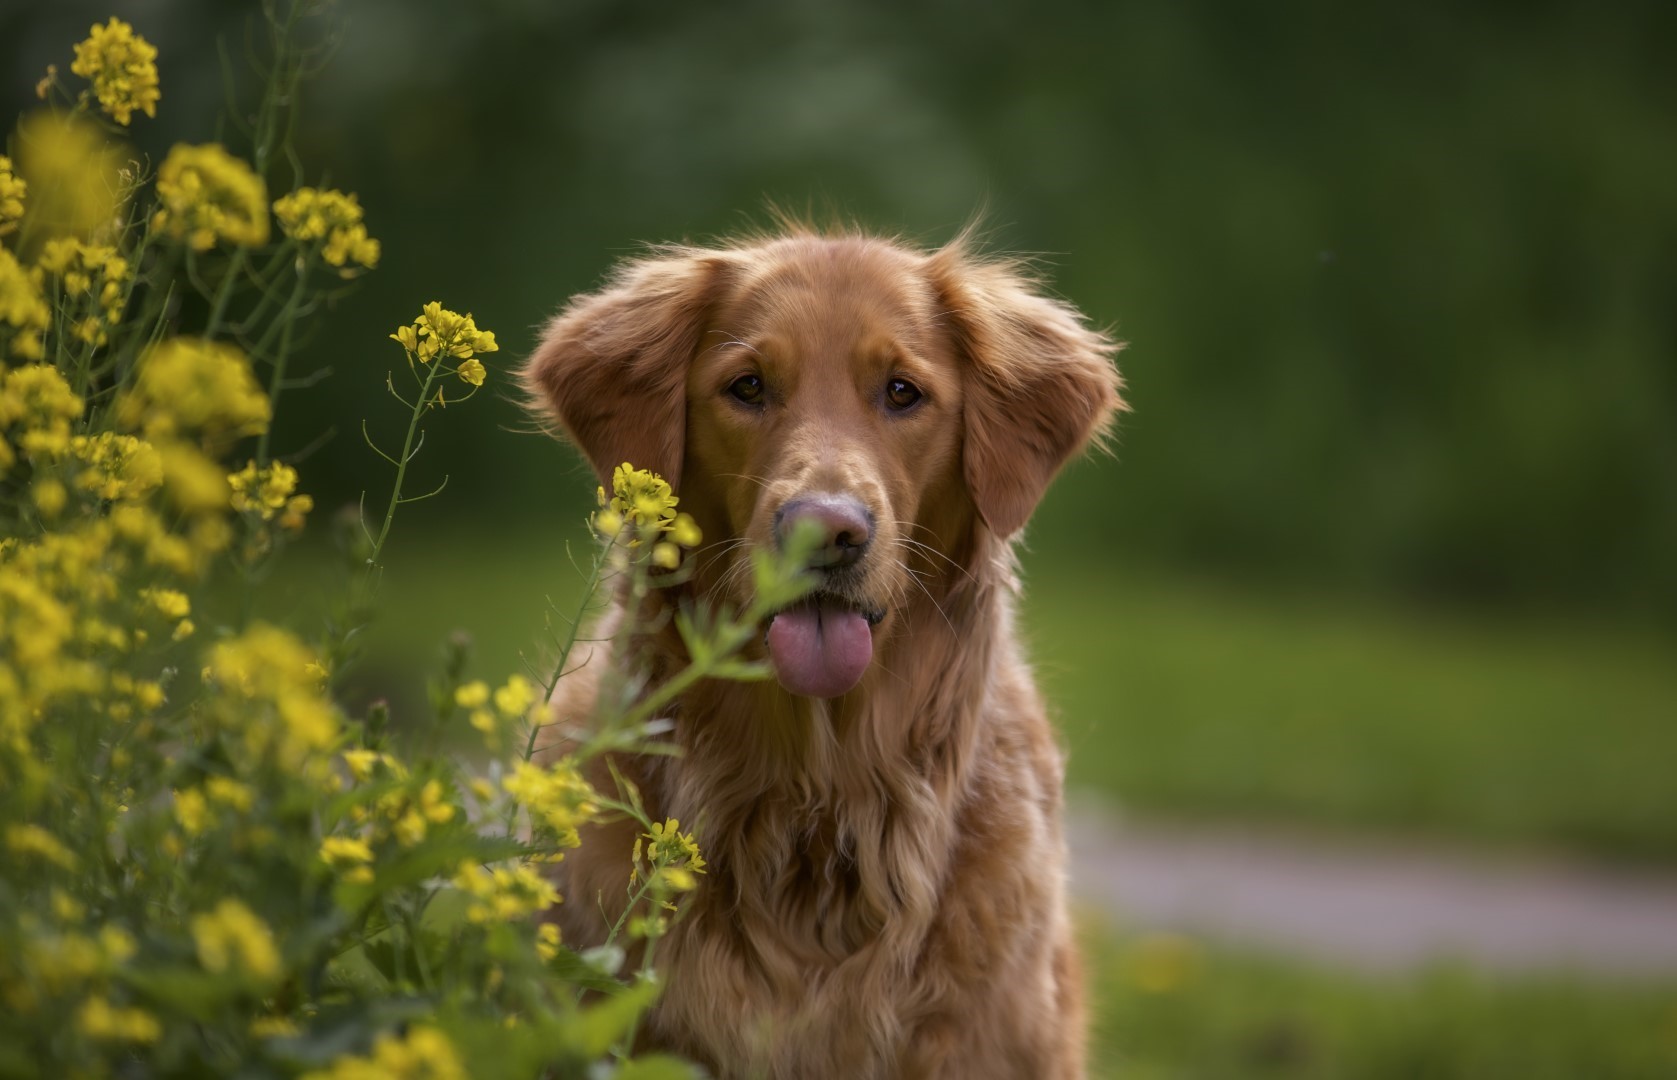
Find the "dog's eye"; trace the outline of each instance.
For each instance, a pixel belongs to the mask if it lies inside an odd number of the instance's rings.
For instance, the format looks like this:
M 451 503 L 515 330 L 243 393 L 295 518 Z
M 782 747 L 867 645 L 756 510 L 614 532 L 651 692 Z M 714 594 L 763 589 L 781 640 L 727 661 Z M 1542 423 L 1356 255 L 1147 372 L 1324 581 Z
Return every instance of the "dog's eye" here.
M 902 379 L 892 379 L 886 385 L 886 398 L 891 407 L 897 410 L 906 410 L 922 399 L 922 393 L 914 384 Z
M 727 389 L 728 393 L 737 400 L 745 404 L 754 405 L 761 403 L 764 390 L 761 378 L 755 375 L 746 375 L 738 378 L 731 383 Z

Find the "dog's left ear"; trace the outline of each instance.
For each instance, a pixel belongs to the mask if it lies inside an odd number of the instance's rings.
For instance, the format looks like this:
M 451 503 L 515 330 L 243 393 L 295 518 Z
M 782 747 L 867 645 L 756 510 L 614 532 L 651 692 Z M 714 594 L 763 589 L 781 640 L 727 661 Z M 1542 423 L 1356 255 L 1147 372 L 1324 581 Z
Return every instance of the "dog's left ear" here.
M 556 418 L 609 489 L 614 468 L 624 462 L 661 474 L 674 488 L 679 486 L 684 454 L 687 369 L 696 352 L 710 306 L 721 285 L 726 262 L 720 253 L 686 248 L 669 248 L 619 265 L 604 289 L 577 297 L 549 324 L 539 347 L 522 372 L 522 380 L 535 408 Z
M 965 381 L 963 470 L 979 514 L 993 532 L 1005 538 L 1023 527 L 1061 466 L 1090 442 L 1103 438 L 1117 412 L 1128 408 L 1120 396 L 1123 383 L 1112 360 L 1122 344 L 1087 326 L 1079 313 L 1067 304 L 1042 295 L 1038 283 L 1017 264 L 972 255 L 963 238 L 928 256 L 927 271 L 964 364 Z

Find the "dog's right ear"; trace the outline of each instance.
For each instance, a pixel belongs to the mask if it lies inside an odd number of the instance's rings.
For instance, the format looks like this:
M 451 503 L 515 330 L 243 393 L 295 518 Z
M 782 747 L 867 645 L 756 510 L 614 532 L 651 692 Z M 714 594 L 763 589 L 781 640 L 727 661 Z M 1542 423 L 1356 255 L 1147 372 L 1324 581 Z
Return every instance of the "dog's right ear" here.
M 624 462 L 659 473 L 674 487 L 679 485 L 685 441 L 685 388 L 688 367 L 698 348 L 708 312 L 720 288 L 726 270 L 724 257 L 715 252 L 675 248 L 619 265 L 605 289 L 573 298 L 548 326 L 541 343 L 521 374 L 534 408 L 557 419 L 567 435 L 583 453 L 608 488 L 614 468 Z

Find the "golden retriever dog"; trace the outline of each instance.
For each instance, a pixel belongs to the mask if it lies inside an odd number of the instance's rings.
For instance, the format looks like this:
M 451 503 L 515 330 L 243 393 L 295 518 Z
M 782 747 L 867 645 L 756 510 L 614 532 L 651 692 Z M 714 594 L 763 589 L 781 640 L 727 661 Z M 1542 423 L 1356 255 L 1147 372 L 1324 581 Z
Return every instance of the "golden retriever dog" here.
M 778 676 L 767 682 L 702 681 L 668 713 L 680 756 L 618 756 L 653 816 L 696 825 L 709 870 L 658 950 L 667 988 L 643 1025 L 642 1047 L 677 1051 L 725 1078 L 1070 1078 L 1084 1075 L 1082 986 L 1065 896 L 1061 752 L 1015 632 L 1015 540 L 1059 467 L 1104 431 L 1121 404 L 1115 342 L 1042 290 L 1019 262 L 978 255 L 967 236 L 931 252 L 860 232 L 785 225 L 779 232 L 710 247 L 670 246 L 624 262 L 600 291 L 574 298 L 551 323 L 523 374 L 528 390 L 609 483 L 613 466 L 626 461 L 667 477 L 706 537 L 689 580 L 661 602 L 703 595 L 744 607 L 753 577 L 738 564 L 804 519 L 821 529 L 817 592 L 771 619 L 756 649 Z M 639 827 L 623 821 L 596 826 L 560 866 L 564 940 L 578 948 L 599 944 L 626 901 L 627 858 Z M 585 723 L 611 646 L 561 684 L 556 719 Z M 653 680 L 685 664 L 679 637 L 666 627 L 649 641 Z

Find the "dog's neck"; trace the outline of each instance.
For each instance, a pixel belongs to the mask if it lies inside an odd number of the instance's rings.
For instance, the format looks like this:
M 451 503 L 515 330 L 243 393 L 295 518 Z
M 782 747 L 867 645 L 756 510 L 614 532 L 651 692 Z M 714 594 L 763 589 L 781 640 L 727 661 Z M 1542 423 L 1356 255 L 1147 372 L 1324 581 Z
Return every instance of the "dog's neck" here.
M 930 917 L 941 868 L 967 787 L 974 748 L 985 734 L 977 722 L 1003 659 L 992 652 L 1007 646 L 1017 579 L 1012 546 L 979 528 L 968 557 L 923 592 L 916 590 L 876 652 L 873 666 L 854 690 L 830 702 L 792 696 L 774 682 L 705 681 L 687 693 L 672 715 L 684 757 L 660 760 L 647 793 L 655 811 L 696 825 L 713 868 L 712 888 L 732 894 L 739 910 L 802 911 L 810 921 L 811 949 L 837 960 L 891 926 Z M 660 634 L 660 648 L 680 650 L 675 634 Z M 664 657 L 672 668 L 686 661 L 679 653 Z

